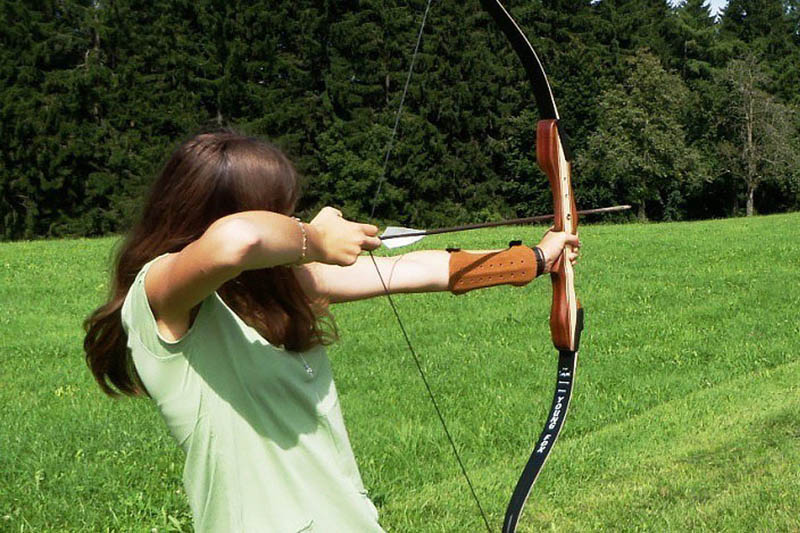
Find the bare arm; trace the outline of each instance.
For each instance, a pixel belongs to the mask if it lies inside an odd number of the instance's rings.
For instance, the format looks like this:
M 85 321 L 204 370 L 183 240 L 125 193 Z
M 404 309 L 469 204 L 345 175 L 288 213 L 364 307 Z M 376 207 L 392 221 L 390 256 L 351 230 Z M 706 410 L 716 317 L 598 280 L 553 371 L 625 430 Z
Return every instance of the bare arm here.
M 427 250 L 414 252 L 392 257 L 374 257 L 380 271 L 380 278 L 371 258 L 367 256 L 360 256 L 353 265 L 343 267 L 318 263 L 311 264 L 304 267 L 307 277 L 313 279 L 314 293 L 321 295 L 331 303 L 339 303 L 364 299 L 384 294 L 383 280 L 391 293 L 417 292 L 431 292 L 447 290 L 449 277 L 449 253 L 442 250 Z
M 299 258 L 302 235 L 296 222 L 287 217 L 269 212 L 245 212 L 222 218 L 213 223 L 199 239 L 191 243 L 179 252 L 166 256 L 152 265 L 145 280 L 145 289 L 160 331 L 171 340 L 179 339 L 188 329 L 191 309 L 227 281 L 235 277 L 244 270 L 292 262 Z
M 324 208 L 311 224 L 300 225 L 297 221 L 280 214 L 264 211 L 241 212 L 220 219 L 213 223 L 202 236 L 179 252 L 167 256 L 153 264 L 145 281 L 145 288 L 160 331 L 172 340 L 178 339 L 188 330 L 191 310 L 210 294 L 227 281 L 239 275 L 242 271 L 295 263 L 302 259 L 310 261 L 352 264 L 363 249 L 373 249 L 381 244 L 375 236 L 377 227 L 345 221 L 339 212 L 331 208 Z
M 390 293 L 433 292 L 448 290 L 450 253 L 442 250 L 415 251 L 392 257 L 374 257 L 380 273 L 380 277 L 370 257 L 361 255 L 352 266 L 339 266 L 317 263 L 306 265 L 298 272 L 301 282 L 309 293 L 313 294 L 330 303 L 339 303 L 359 300 L 374 297 L 385 293 L 383 282 Z M 538 245 L 544 251 L 546 262 L 544 272 L 548 272 L 567 244 L 580 247 L 576 236 L 548 231 Z M 569 251 L 569 259 L 573 264 L 577 259 L 577 251 Z M 490 252 L 498 250 L 472 251 L 475 252 Z

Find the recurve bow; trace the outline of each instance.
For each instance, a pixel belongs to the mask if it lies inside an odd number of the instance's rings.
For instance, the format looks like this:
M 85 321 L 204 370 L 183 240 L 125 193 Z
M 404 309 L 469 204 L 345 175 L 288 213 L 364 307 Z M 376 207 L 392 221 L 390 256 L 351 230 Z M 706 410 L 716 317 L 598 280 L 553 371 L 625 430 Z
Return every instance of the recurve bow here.
M 558 352 L 557 382 L 550 410 L 545 425 L 521 474 L 507 508 L 502 531 L 506 533 L 515 532 L 523 507 L 538 476 L 562 428 L 570 402 L 576 367 L 580 336 L 582 330 L 584 313 L 575 293 L 573 268 L 563 253 L 555 263 L 551 272 L 553 293 L 550 320 L 551 337 Z M 539 58 L 525 35 L 504 7 L 496 0 L 480 0 L 483 7 L 492 17 L 509 41 L 525 69 L 532 87 L 540 118 L 537 128 L 537 162 L 550 181 L 554 206 L 553 231 L 577 234 L 578 218 L 571 182 L 571 157 L 567 148 L 566 137 L 559 124 L 559 116 L 550 85 Z M 442 424 L 486 526 L 490 530 L 488 519 L 482 508 L 431 390 L 384 279 L 374 263 L 387 298 L 401 328 L 404 337 Z M 378 196 L 384 179 L 405 96 L 430 5 L 429 0 L 425 12 L 388 147 L 384 160 L 382 173 L 373 202 L 371 219 L 374 215 Z
M 543 429 L 518 481 L 507 508 L 502 531 L 506 533 L 513 533 L 516 529 L 523 507 L 538 476 L 553 447 L 565 420 L 572 393 L 584 313 L 575 293 L 573 267 L 563 253 L 552 268 L 551 279 L 553 292 L 550 316 L 550 327 L 552 340 L 558 352 L 557 382 L 550 410 Z M 481 0 L 481 4 L 492 17 L 509 41 L 525 69 L 532 87 L 540 118 L 537 127 L 536 150 L 538 164 L 549 180 L 553 198 L 554 218 L 553 231 L 577 234 L 578 218 L 571 182 L 571 157 L 566 144 L 566 137 L 560 127 L 558 110 L 544 69 L 535 51 L 523 32 L 504 7 L 496 0 Z

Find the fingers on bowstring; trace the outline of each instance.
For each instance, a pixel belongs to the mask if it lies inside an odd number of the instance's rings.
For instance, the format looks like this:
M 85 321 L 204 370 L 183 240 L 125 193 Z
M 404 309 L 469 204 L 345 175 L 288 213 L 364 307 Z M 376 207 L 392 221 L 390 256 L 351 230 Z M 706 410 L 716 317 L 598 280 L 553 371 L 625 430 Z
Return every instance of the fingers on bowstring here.
M 366 237 L 363 242 L 361 246 L 362 250 L 374 250 L 380 248 L 383 242 L 377 237 Z
M 377 235 L 380 229 L 376 226 L 371 224 L 360 224 L 360 226 L 363 232 L 368 236 L 373 237 Z

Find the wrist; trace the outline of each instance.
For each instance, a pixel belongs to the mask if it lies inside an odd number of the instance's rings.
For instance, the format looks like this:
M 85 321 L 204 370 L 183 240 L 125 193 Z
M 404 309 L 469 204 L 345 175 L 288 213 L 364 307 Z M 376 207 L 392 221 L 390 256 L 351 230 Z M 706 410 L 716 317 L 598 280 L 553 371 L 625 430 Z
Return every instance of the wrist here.
M 300 248 L 299 255 L 298 259 L 293 264 L 303 264 L 307 262 L 308 242 L 308 238 L 306 226 L 298 217 L 291 217 L 296 223 L 300 232 Z
M 318 228 L 310 224 L 304 224 L 306 235 L 306 253 L 303 263 L 319 262 L 323 260 L 324 256 L 321 245 L 322 237 Z
M 536 259 L 536 272 L 535 276 L 537 277 L 545 273 L 546 269 L 546 259 L 545 255 L 543 251 L 539 246 L 535 246 L 533 249 Z

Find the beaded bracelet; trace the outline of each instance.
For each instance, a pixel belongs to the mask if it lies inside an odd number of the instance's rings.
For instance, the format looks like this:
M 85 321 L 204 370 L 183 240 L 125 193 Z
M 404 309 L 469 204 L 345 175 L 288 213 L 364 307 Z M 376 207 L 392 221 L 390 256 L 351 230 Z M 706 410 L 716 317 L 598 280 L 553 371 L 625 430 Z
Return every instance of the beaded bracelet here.
M 303 223 L 300 219 L 296 217 L 292 217 L 298 224 L 299 227 L 302 234 L 302 246 L 301 255 L 299 259 L 298 259 L 296 263 L 299 264 L 303 263 L 306 257 L 307 249 L 307 233 Z

